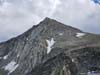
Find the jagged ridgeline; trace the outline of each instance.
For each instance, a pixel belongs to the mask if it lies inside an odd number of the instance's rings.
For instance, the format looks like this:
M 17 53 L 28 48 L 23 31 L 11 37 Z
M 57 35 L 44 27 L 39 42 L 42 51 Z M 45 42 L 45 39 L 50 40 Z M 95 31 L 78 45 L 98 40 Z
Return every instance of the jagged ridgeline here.
M 39 25 L 34 26 L 23 34 L 4 42 L 0 43 L 0 75 L 95 75 L 100 75 L 100 35 L 88 33 L 84 32 L 80 30 L 67 25 L 65 25 L 52 19 L 47 18 L 38 24 Z

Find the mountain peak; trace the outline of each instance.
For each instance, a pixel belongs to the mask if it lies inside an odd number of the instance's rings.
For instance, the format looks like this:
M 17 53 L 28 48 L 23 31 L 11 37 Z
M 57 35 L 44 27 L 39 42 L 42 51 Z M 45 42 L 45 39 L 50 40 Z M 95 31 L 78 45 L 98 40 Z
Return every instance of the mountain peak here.
M 78 29 L 61 23 L 47 17 L 44 20 L 37 25 L 33 27 L 18 37 L 16 37 L 13 39 L 6 42 L 0 44 L 0 75 L 70 75 L 79 75 L 83 73 L 85 74 L 89 71 L 91 70 L 93 72 L 91 67 L 100 69 L 100 56 L 99 58 L 100 52 L 100 36 L 83 32 L 82 31 Z M 85 61 L 85 65 L 84 63 Z M 84 70 L 85 68 L 85 72 Z
M 46 24 L 54 22 L 56 22 L 56 20 L 46 17 L 43 21 L 39 22 L 44 24 L 45 23 Z
M 47 17 L 37 25 L 41 26 L 39 27 L 44 27 L 49 30 L 51 27 L 53 31 L 53 29 L 56 30 L 60 29 L 64 30 L 64 29 L 69 31 L 80 32 L 82 31 L 69 25 L 66 25 L 54 19 L 52 19 Z
M 47 17 L 43 20 L 46 21 L 50 21 L 52 19 L 48 17 Z

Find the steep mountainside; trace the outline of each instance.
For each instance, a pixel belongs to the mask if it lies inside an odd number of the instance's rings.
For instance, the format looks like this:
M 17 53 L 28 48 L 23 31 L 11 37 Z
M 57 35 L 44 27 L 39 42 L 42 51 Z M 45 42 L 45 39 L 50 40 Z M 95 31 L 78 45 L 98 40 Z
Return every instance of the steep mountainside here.
M 63 24 L 51 19 L 47 18 L 45 20 L 41 22 L 36 26 L 34 26 L 26 32 L 19 36 L 11 39 L 5 42 L 0 43 L 0 75 L 87 75 L 87 73 L 89 73 L 93 71 L 99 72 L 100 68 L 100 35 L 93 34 L 84 32 L 80 30 Z

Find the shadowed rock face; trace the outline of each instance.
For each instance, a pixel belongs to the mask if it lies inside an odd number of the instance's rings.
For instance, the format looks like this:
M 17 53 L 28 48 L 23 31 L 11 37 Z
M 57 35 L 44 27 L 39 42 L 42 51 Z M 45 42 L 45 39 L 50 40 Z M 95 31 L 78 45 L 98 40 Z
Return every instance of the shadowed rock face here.
M 63 24 L 51 19 L 47 18 L 45 20 L 41 22 L 36 26 L 34 26 L 30 29 L 21 35 L 20 35 L 5 42 L 0 43 L 0 75 L 86 75 L 86 73 L 94 71 L 99 72 L 100 70 L 100 35 L 93 34 L 84 32 L 80 30 Z
M 60 53 L 62 54 L 57 54 L 59 55 L 55 56 L 42 64 L 41 64 L 37 67 L 35 68 L 29 73 L 26 75 L 30 74 L 31 75 L 77 75 L 77 70 L 76 66 L 66 54 Z

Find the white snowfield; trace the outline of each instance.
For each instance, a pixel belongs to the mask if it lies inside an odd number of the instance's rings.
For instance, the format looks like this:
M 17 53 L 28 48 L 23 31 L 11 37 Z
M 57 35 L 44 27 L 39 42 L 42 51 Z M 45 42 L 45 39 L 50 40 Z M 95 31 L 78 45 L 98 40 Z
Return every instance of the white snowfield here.
M 84 33 L 76 33 L 76 37 L 81 38 L 87 34 Z
M 100 75 L 100 73 L 88 72 L 87 75 Z
M 17 65 L 15 61 L 12 61 L 4 67 L 4 69 L 9 71 L 8 75 L 14 71 L 15 71 L 15 70 L 19 65 L 18 63 Z
M 51 38 L 51 40 L 46 40 L 48 46 L 47 47 L 47 54 L 50 53 L 51 50 L 53 45 L 54 45 L 55 41 L 54 42 L 54 38 Z
M 5 61 L 8 57 L 8 55 L 5 55 L 3 58 Z

